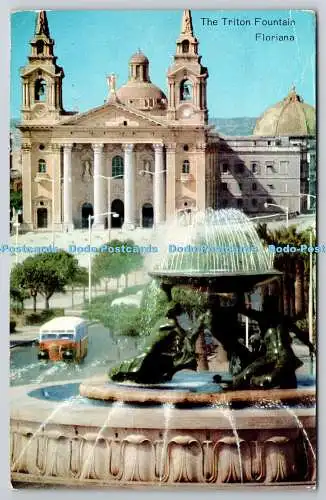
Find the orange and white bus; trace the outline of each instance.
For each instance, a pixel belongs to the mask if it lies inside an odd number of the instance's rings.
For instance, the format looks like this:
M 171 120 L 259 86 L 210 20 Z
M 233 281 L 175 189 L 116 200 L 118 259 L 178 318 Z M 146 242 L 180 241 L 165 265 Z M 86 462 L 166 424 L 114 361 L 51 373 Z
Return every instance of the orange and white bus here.
M 61 361 L 66 361 L 70 360 L 79 362 L 87 355 L 88 345 L 88 327 L 87 323 L 83 318 L 68 316 L 54 318 L 40 327 L 39 342 L 39 348 L 38 359 L 42 360 Z

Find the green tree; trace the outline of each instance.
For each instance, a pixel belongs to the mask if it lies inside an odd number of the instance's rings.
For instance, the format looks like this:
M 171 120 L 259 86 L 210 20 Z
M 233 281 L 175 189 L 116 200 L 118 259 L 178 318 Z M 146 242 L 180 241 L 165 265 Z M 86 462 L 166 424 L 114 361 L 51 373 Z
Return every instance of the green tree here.
M 130 252 L 130 253 L 126 252 L 126 247 L 135 247 L 135 243 L 131 240 L 121 241 L 116 239 L 107 243 L 106 246 L 115 248 L 115 252 L 111 253 L 107 251 L 102 251 L 95 255 L 92 264 L 92 279 L 97 280 L 115 278 L 120 278 L 123 274 L 126 278 L 126 288 L 128 285 L 128 274 L 141 268 L 143 264 L 143 256 L 139 253 Z
M 72 307 L 74 307 L 74 288 L 78 287 L 82 287 L 84 291 L 84 301 L 85 299 L 85 288 L 88 284 L 88 269 L 84 267 L 78 267 L 76 271 L 72 276 L 67 284 L 71 286 L 72 298 Z
M 27 291 L 21 288 L 17 279 L 19 275 L 15 272 L 16 273 L 12 273 L 10 281 L 10 298 L 16 310 L 17 313 L 19 309 L 22 310 L 24 309 L 24 303 L 25 299 L 27 299 L 29 295 Z
M 61 251 L 52 253 L 44 253 L 29 257 L 23 261 L 23 263 L 15 266 L 12 271 L 12 280 L 18 289 L 28 291 L 33 300 L 33 305 L 34 313 L 36 310 L 36 298 L 39 293 L 45 298 L 45 309 L 49 309 L 49 301 L 54 293 L 64 293 L 66 285 L 71 282 L 78 272 L 79 267 L 77 259 L 65 251 Z
M 37 266 L 30 260 L 34 257 L 28 257 L 23 263 L 15 265 L 11 272 L 11 288 L 16 290 L 23 291 L 27 291 L 30 297 L 32 297 L 33 303 L 33 309 L 36 313 L 36 303 L 37 297 L 39 290 L 39 284 L 42 277 Z
M 17 211 L 22 209 L 22 191 L 12 191 L 11 189 L 10 194 L 10 208 L 14 208 Z

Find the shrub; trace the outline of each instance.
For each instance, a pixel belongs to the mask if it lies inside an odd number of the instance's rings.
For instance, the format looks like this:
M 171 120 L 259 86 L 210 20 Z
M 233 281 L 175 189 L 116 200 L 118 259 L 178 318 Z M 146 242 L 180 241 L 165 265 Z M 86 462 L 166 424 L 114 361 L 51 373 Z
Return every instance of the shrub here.
M 116 298 L 120 298 L 128 295 L 132 295 L 143 289 L 143 285 L 136 285 L 125 289 L 123 295 L 117 291 L 113 291 L 105 295 L 99 296 L 93 298 L 91 304 L 87 303 L 84 304 L 85 309 L 83 315 L 87 319 L 100 321 L 103 325 L 106 318 L 112 302 Z
M 113 335 L 128 336 L 139 336 L 139 309 L 137 306 L 127 305 L 118 305 L 108 308 L 106 314 L 104 319 L 103 317 L 103 325 L 108 328 L 109 328 Z
M 59 308 L 57 309 L 47 310 L 43 310 L 39 312 L 27 314 L 25 317 L 25 325 L 28 326 L 41 325 L 47 321 L 55 317 L 62 316 L 64 316 L 64 309 Z

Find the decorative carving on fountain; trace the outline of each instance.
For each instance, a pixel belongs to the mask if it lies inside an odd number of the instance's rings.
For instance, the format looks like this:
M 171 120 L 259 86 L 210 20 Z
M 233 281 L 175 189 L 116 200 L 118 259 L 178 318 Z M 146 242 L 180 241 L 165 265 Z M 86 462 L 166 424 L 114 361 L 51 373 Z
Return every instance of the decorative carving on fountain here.
M 120 438 L 115 438 L 118 429 L 106 429 L 105 435 L 101 435 L 101 429 L 87 430 L 81 435 L 73 436 L 69 427 L 61 426 L 60 430 L 46 427 L 39 436 L 36 428 L 19 430 L 19 425 L 12 434 L 11 467 L 13 474 L 18 473 L 21 479 L 25 475 L 51 482 L 51 478 L 57 478 L 63 482 L 76 482 L 85 484 L 100 481 L 108 484 L 140 482 L 175 483 L 250 483 L 262 482 L 269 484 L 291 481 L 315 481 L 316 468 L 308 445 L 304 446 L 304 434 L 298 429 L 279 428 L 278 433 L 262 428 L 240 432 L 239 437 L 227 431 L 218 433 L 210 439 L 205 439 L 206 431 L 187 433 L 187 428 L 181 433 L 171 429 L 165 439 L 160 438 L 161 432 L 152 428 L 144 432 L 135 429 L 133 434 L 122 434 Z M 313 444 L 316 437 L 315 430 L 308 428 Z
M 118 478 L 120 481 L 127 482 L 133 481 L 150 482 L 154 480 L 155 461 L 153 444 L 149 438 L 142 434 L 133 434 L 128 436 L 122 440 L 121 453 L 121 466 Z

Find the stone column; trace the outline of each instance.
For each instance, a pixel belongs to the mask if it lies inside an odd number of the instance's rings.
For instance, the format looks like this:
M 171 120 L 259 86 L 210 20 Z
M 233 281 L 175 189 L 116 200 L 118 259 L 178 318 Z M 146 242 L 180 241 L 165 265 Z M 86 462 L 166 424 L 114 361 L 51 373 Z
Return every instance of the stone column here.
M 165 177 L 163 155 L 163 144 L 154 144 L 155 158 L 154 183 L 154 226 L 157 226 L 165 221 Z
M 52 200 L 52 218 L 51 216 L 52 224 L 52 228 L 55 230 L 62 230 L 61 221 L 62 216 L 61 213 L 61 144 L 52 144 L 51 147 L 52 152 L 51 156 L 52 164 L 52 194 L 51 192 Z
M 72 144 L 64 144 L 63 167 L 64 174 L 63 177 L 63 199 L 64 221 L 64 230 L 69 231 L 73 229 L 72 210 Z
M 103 177 L 103 173 L 102 169 L 103 163 L 103 144 L 93 144 L 92 146 L 94 153 L 94 220 L 93 229 L 104 229 L 105 215 L 100 215 L 108 211 L 105 205 L 105 194 L 104 190 L 106 185 L 105 179 Z
M 166 218 L 169 219 L 174 218 L 175 214 L 176 202 L 176 143 L 171 143 L 167 145 L 166 166 L 167 173 L 166 178 Z
M 124 229 L 128 230 L 135 229 L 135 222 L 136 218 L 135 213 L 135 174 L 133 156 L 133 152 L 134 144 L 126 144 L 122 147 L 124 147 Z
M 23 83 L 23 108 L 28 108 L 29 106 L 29 98 L 28 87 L 28 83 L 29 82 L 25 81 Z
M 23 204 L 23 224 L 26 229 L 30 230 L 34 229 L 32 207 L 32 199 L 33 195 L 32 190 L 33 180 L 32 176 L 31 155 L 31 145 L 27 143 L 22 143 L 22 182 Z
M 198 143 L 196 146 L 196 153 L 195 157 L 196 161 L 196 208 L 199 210 L 205 210 L 206 206 L 206 143 Z

